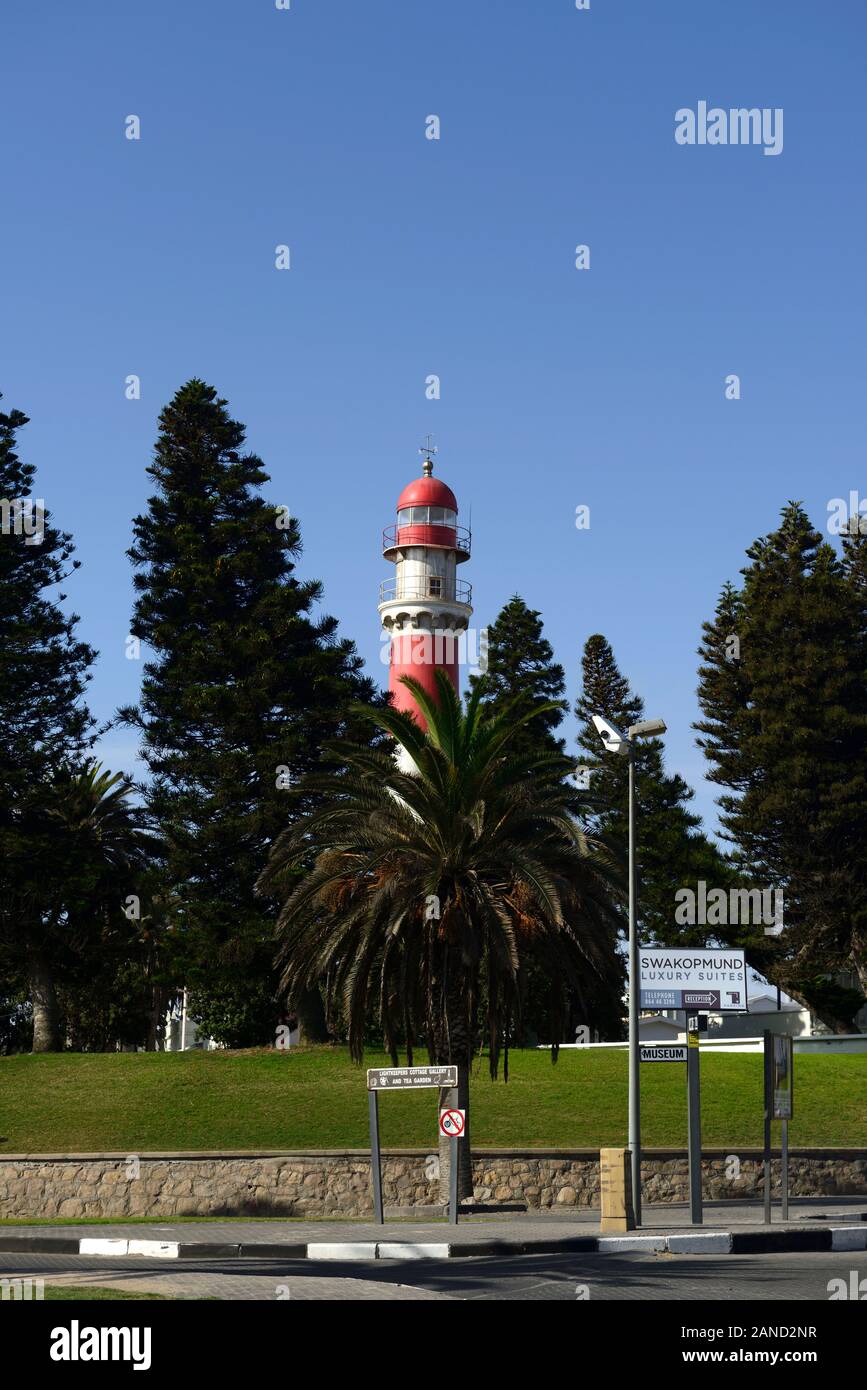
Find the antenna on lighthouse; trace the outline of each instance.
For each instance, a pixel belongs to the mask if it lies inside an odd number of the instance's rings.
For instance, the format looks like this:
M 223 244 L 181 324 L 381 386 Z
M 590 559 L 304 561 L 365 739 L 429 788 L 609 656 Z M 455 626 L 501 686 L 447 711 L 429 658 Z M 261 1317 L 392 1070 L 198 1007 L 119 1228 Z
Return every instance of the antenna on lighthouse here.
M 433 458 L 437 453 L 437 449 L 433 442 L 433 436 L 429 433 L 426 437 L 425 444 L 417 450 L 423 457 L 423 475 L 427 477 L 431 476 L 433 469 Z

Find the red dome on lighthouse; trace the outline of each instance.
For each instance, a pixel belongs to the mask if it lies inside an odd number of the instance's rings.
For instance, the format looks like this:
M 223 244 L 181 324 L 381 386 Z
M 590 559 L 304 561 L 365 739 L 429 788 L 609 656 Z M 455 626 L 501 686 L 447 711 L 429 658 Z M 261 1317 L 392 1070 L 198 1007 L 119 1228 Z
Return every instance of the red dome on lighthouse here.
M 405 487 L 398 500 L 397 510 L 413 506 L 433 505 L 448 508 L 457 513 L 458 506 L 454 493 L 443 481 L 432 476 L 423 476 L 414 480 Z

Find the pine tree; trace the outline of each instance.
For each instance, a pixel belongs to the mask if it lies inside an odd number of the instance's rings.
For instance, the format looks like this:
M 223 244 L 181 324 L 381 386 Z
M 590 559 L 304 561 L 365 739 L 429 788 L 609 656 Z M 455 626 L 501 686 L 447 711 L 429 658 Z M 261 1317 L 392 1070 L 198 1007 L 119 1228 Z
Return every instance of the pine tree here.
M 695 886 L 701 880 L 720 887 L 728 884 L 732 873 L 714 843 L 701 831 L 701 818 L 687 807 L 695 794 L 680 775 L 664 772 L 663 745 L 660 739 L 637 740 L 635 748 L 639 926 L 643 935 L 663 944 L 701 944 L 707 934 L 699 927 L 678 926 L 675 921 L 677 890 Z M 580 766 L 589 773 L 589 790 L 585 805 L 590 827 L 622 857 L 627 853 L 628 819 L 628 760 L 606 753 L 592 720 L 592 714 L 602 714 L 624 732 L 644 716 L 644 703 L 620 671 L 609 642 L 599 633 L 587 639 L 582 660 L 582 689 L 574 709 L 581 726 L 578 741 L 582 754 Z
M 563 667 L 554 661 L 553 649 L 543 634 L 542 614 L 529 608 L 517 593 L 503 608 L 488 632 L 487 670 L 470 680 L 471 690 L 479 688 L 484 702 L 492 714 L 498 714 L 508 709 L 511 717 L 520 718 L 535 707 L 551 701 L 561 701 L 561 709 L 546 709 L 530 720 L 519 733 L 515 752 L 522 753 L 534 746 L 544 753 L 563 752 L 564 740 L 555 733 L 568 706 L 564 700 L 565 682 Z
M 861 514 L 857 529 L 853 525 L 849 536 L 844 537 L 842 563 L 847 582 L 854 596 L 855 612 L 859 630 L 867 646 L 867 523 L 867 519 Z M 867 906 L 862 897 L 853 907 L 851 918 L 852 944 L 852 965 L 862 993 L 867 997 Z M 867 668 L 862 671 L 862 685 L 867 689 Z
M 720 798 L 721 822 L 742 874 L 758 885 L 783 889 L 786 927 L 777 939 L 759 942 L 750 959 L 769 977 L 812 1008 L 837 1032 L 851 1029 L 859 996 L 834 984 L 834 973 L 859 968 L 862 981 L 867 895 L 863 848 L 867 835 L 867 632 L 863 579 L 863 551 L 854 539 L 841 561 L 812 525 L 800 504 L 792 502 L 783 510 L 780 528 L 750 546 L 741 591 L 725 590 L 714 622 L 705 625 L 699 693 L 704 718 L 697 726 L 712 779 L 727 790 Z M 736 660 L 724 651 L 723 628 L 731 623 L 736 642 Z
M 15 434 L 30 421 L 20 410 L 0 415 L 0 630 L 4 636 L 0 648 L 0 754 L 4 791 L 4 809 L 9 809 L 9 795 L 17 796 L 63 763 L 83 753 L 92 743 L 93 722 L 83 697 L 96 652 L 75 637 L 78 615 L 64 613 L 60 606 L 67 596 L 55 591 L 78 566 L 71 536 L 54 528 L 50 514 L 34 497 L 35 467 L 18 459 Z M 33 503 L 30 508 L 20 505 L 28 498 Z
M 745 784 L 746 771 L 738 752 L 744 725 L 749 717 L 748 687 L 741 658 L 741 633 L 743 626 L 742 598 L 739 592 L 729 581 L 722 589 L 713 620 L 703 625 L 703 640 L 700 653 L 705 664 L 699 670 L 700 696 L 705 718 L 693 725 L 700 736 L 696 741 L 712 765 L 707 774 L 709 780 L 723 786 L 737 787 Z M 718 803 L 724 812 L 732 811 L 737 803 L 723 794 Z
M 95 651 L 76 637 L 77 615 L 64 613 L 60 606 L 66 596 L 56 590 L 76 567 L 71 536 L 54 528 L 50 515 L 33 496 L 36 469 L 18 458 L 15 435 L 29 420 L 20 410 L 0 415 L 0 533 L 0 764 L 0 951 L 27 982 L 34 1016 L 34 1051 L 55 1050 L 59 1045 L 56 988 L 56 952 L 60 950 L 47 897 L 52 868 L 51 840 L 46 838 L 45 805 L 51 783 L 60 768 L 80 760 L 92 743 L 93 722 L 83 699 Z
M 540 611 L 530 609 L 519 595 L 513 595 L 488 631 L 488 664 L 485 672 L 470 679 L 473 692 L 478 689 L 491 715 L 507 714 L 515 720 L 548 703 L 547 707 L 517 731 L 513 745 L 515 755 L 546 758 L 561 754 L 565 779 L 574 766 L 565 753 L 565 739 L 556 735 L 566 709 L 564 667 L 555 661 L 552 646 L 544 636 Z M 584 990 L 581 997 L 569 992 L 565 1008 L 553 1009 L 550 985 L 545 971 L 533 958 L 523 962 L 521 970 L 521 1039 L 555 1044 L 574 1039 L 576 1024 L 586 1025 L 602 1038 L 618 1038 L 621 1031 L 623 977 L 619 955 L 608 974 L 592 991 Z M 571 798 L 574 813 L 583 808 L 580 798 Z
M 142 754 L 151 774 L 147 802 L 166 845 L 165 877 L 177 905 L 176 958 L 191 992 L 191 1005 L 206 1031 L 233 1046 L 272 1042 L 278 1011 L 273 954 L 274 903 L 255 898 L 254 886 L 273 842 L 289 822 L 287 790 L 316 765 L 321 744 L 347 732 L 351 701 L 370 701 L 375 693 L 352 643 L 336 636 L 336 619 L 312 615 L 322 585 L 296 577 L 294 563 L 302 545 L 297 521 L 263 499 L 259 490 L 269 479 L 258 456 L 241 452 L 246 433 L 211 386 L 191 379 L 163 411 L 150 475 L 157 487 L 145 514 L 135 518 L 131 557 L 137 594 L 131 632 L 150 647 L 139 706 L 121 711 L 122 718 L 142 731 Z M 294 815 L 310 810 L 292 798 Z
M 842 542 L 842 562 L 845 576 L 867 610 L 867 516 L 862 516 L 858 528 L 853 527 L 849 534 L 844 536 Z M 860 529 L 863 523 L 865 530 Z

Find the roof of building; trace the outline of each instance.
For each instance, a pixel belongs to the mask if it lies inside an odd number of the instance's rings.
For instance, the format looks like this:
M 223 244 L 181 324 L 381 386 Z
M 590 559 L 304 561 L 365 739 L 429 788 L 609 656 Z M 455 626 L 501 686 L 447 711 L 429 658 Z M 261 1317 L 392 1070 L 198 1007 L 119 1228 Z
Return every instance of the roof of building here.
M 445 507 L 457 512 L 458 506 L 454 493 L 442 480 L 429 476 L 423 476 L 413 481 L 405 487 L 398 500 L 397 506 L 398 510 L 415 505 L 432 505 Z
M 761 990 L 755 994 L 751 995 L 748 1000 L 748 1012 L 769 1012 L 778 1011 L 777 996 L 775 992 Z M 805 1007 L 794 1000 L 782 992 L 779 1011 L 800 1011 Z

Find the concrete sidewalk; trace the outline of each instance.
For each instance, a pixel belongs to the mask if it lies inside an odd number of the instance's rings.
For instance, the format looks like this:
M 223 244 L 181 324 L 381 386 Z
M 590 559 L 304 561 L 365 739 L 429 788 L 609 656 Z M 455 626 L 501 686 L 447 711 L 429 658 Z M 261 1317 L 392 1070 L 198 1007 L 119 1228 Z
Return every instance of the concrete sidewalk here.
M 20 1226 L 0 1226 L 1 1252 L 195 1259 L 255 1258 L 388 1260 L 579 1252 L 620 1253 L 631 1251 L 707 1254 L 845 1250 L 867 1250 L 867 1200 L 847 1198 L 792 1199 L 786 1225 L 779 1221 L 779 1205 L 775 1204 L 771 1226 L 764 1225 L 761 1202 L 707 1202 L 704 1209 L 704 1226 L 694 1227 L 686 1204 L 645 1207 L 642 1229 L 623 1235 L 602 1235 L 597 1210 L 571 1210 L 567 1213 L 476 1213 L 463 1215 L 457 1227 L 442 1219 L 390 1219 L 381 1227 L 370 1221 L 243 1220 Z

